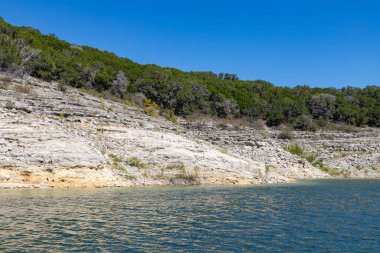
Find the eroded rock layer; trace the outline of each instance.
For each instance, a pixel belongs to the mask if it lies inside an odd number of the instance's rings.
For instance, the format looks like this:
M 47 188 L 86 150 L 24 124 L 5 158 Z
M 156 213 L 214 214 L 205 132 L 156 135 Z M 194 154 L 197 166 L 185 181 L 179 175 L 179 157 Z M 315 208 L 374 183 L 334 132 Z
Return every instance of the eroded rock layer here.
M 379 136 L 376 128 L 353 134 L 334 133 L 295 133 L 294 140 L 288 141 L 277 139 L 278 132 L 267 129 L 260 131 L 246 127 L 241 129 L 217 127 L 211 124 L 200 127 L 183 120 L 173 123 L 160 117 L 150 117 L 141 109 L 121 103 L 102 99 L 71 88 L 61 92 L 56 83 L 49 83 L 30 78 L 8 80 L 4 75 L 0 75 L 0 145 L 0 188 L 27 187 L 91 187 L 177 184 L 250 184 L 290 182 L 295 179 L 312 178 L 328 178 L 335 174 L 329 169 L 342 170 L 340 175 L 360 177 L 379 177 Z M 295 143 L 303 147 L 306 153 L 317 155 L 313 162 L 303 156 L 294 155 L 283 148 Z M 323 159 L 325 167 L 316 166 L 315 159 Z

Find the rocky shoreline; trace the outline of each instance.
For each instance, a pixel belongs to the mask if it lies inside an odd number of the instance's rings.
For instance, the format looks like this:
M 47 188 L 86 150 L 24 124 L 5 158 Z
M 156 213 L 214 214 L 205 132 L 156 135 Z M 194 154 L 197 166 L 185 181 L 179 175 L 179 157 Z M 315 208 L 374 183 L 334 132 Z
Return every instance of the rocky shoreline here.
M 358 178 L 380 178 L 380 137 L 378 129 L 362 129 L 357 132 L 348 133 L 335 131 L 303 132 L 293 132 L 291 140 L 278 138 L 282 131 L 265 128 L 259 129 L 225 124 L 221 125 L 214 122 L 187 121 L 179 119 L 177 123 L 171 122 L 160 116 L 154 117 L 148 116 L 143 109 L 116 101 L 106 100 L 72 88 L 63 91 L 56 83 L 45 82 L 29 77 L 21 79 L 9 78 L 1 73 L 0 78 L 0 188 L 101 187 L 182 184 L 258 184 L 291 182 L 298 179 L 331 178 L 337 177 Z M 292 144 L 302 148 L 302 154 L 289 152 Z

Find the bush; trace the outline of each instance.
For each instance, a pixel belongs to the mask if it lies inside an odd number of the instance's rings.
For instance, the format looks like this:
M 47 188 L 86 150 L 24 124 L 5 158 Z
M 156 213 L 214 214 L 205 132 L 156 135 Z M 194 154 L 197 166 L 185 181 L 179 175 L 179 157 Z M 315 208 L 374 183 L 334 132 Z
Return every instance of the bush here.
M 128 165 L 139 168 L 145 168 L 146 166 L 141 160 L 140 158 L 133 156 L 135 157 L 130 157 L 127 161 Z
M 296 120 L 293 125 L 294 128 L 298 130 L 305 131 L 316 131 L 316 126 L 313 121 L 312 118 L 306 115 L 303 115 L 296 119 Z
M 172 123 L 176 123 L 178 122 L 178 118 L 175 115 L 175 111 L 172 109 L 168 110 L 167 111 L 166 119 L 172 122 Z
M 336 101 L 337 100 L 335 95 L 324 93 L 316 95 L 315 95 L 311 97 L 310 102 L 310 107 L 312 115 L 316 118 L 330 119 L 333 115 L 335 109 Z
M 152 117 L 157 117 L 158 115 L 159 110 L 159 106 L 151 100 L 149 99 L 145 99 L 144 102 L 144 109 L 145 113 Z
M 123 71 L 119 71 L 117 75 L 116 74 L 116 78 L 112 83 L 112 92 L 116 97 L 121 99 L 124 98 L 124 97 L 127 92 L 128 87 L 130 83 L 129 79 L 126 77 Z
M 67 91 L 68 87 L 66 83 L 62 81 L 61 81 L 59 82 L 58 83 L 58 90 L 64 93 L 65 92 Z
M 286 150 L 292 154 L 295 155 L 302 157 L 304 153 L 303 149 L 297 144 L 292 144 L 294 145 L 290 145 L 285 148 L 285 150 Z
M 278 139 L 289 140 L 293 139 L 293 135 L 292 135 L 291 131 L 286 130 L 281 132 L 280 132 L 278 136 Z
M 167 165 L 167 166 L 162 169 L 164 170 L 176 170 L 184 173 L 186 170 L 186 166 L 184 164 L 181 163 L 177 164 Z
M 266 123 L 269 126 L 278 126 L 285 121 L 285 117 L 283 113 L 279 111 L 271 111 L 273 112 L 269 113 Z
M 315 155 L 311 154 L 310 154 L 306 156 L 305 157 L 305 158 L 308 162 L 313 163 L 316 159 Z
M 328 166 L 323 163 L 323 160 L 320 159 L 314 162 L 313 161 L 313 166 L 314 166 L 320 169 L 320 170 L 325 172 L 331 175 L 339 175 L 343 173 L 337 168 L 333 168 Z
M 265 121 L 261 119 L 257 119 L 259 120 L 255 120 L 251 121 L 251 122 L 250 126 L 256 130 L 265 130 L 266 126 Z
M 14 90 L 17 92 L 26 94 L 30 94 L 32 90 L 31 86 L 28 84 L 24 84 L 26 85 L 18 85 L 14 86 Z
M 103 98 L 101 98 L 100 102 L 100 106 L 101 110 L 105 110 L 106 108 L 105 107 L 105 103 Z
M 190 182 L 191 183 L 197 183 L 199 178 L 199 177 L 198 173 L 191 172 L 186 170 L 186 171 L 182 172 L 184 173 L 179 173 L 177 174 L 172 178 L 170 180 L 171 183 L 176 183 L 177 180 Z
M 121 165 L 120 163 L 124 162 L 123 161 L 122 157 L 120 156 L 115 155 L 113 154 L 109 154 L 109 156 L 112 160 L 112 166 L 116 169 L 124 173 L 128 173 L 128 170 Z
M 122 157 L 112 154 L 109 154 L 109 156 L 112 160 L 113 162 L 118 163 L 122 162 L 123 161 Z
M 265 171 L 267 175 L 270 171 L 270 166 L 269 165 L 265 165 Z
M 322 119 L 319 119 L 315 120 L 316 125 L 317 125 L 322 128 L 326 127 L 328 124 L 328 122 L 326 120 Z
M 60 114 L 60 119 L 63 121 L 65 117 L 65 113 L 64 112 L 60 112 L 59 116 Z
M 128 94 L 124 97 L 126 97 L 126 101 L 129 101 L 125 103 L 128 105 L 130 105 L 135 107 L 144 108 L 144 103 L 145 97 L 140 93 L 136 93 L 138 94 Z

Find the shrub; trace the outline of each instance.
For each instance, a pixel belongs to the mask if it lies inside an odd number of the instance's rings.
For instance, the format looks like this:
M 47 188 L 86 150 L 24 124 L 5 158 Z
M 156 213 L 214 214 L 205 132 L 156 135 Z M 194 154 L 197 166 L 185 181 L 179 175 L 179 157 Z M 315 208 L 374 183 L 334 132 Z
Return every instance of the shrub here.
M 194 171 L 190 171 L 186 169 L 186 167 L 182 164 L 180 164 L 179 167 L 175 168 L 178 172 L 178 173 L 173 176 L 170 180 L 171 183 L 175 183 L 178 181 L 184 181 L 192 183 L 194 183 L 198 182 L 199 177 L 198 168 L 194 168 Z
M 178 122 L 178 118 L 175 116 L 175 112 L 174 109 L 169 109 L 168 111 L 167 109 L 166 118 L 167 120 L 173 122 L 171 123 L 176 123 Z
M 61 81 L 59 82 L 58 83 L 58 90 L 64 93 L 65 92 L 67 91 L 68 87 L 66 83 L 62 81 Z
M 251 121 L 251 122 L 250 126 L 256 130 L 265 130 L 266 128 L 265 121 L 261 119 L 259 119 L 255 120 Z
M 145 98 L 141 93 L 133 94 L 129 93 L 125 95 L 126 101 L 125 103 L 128 105 L 141 108 L 144 108 L 144 102 Z
M 127 92 L 128 87 L 130 83 L 129 79 L 126 77 L 123 71 L 119 71 L 117 75 L 116 74 L 116 78 L 112 83 L 112 87 L 111 89 L 114 95 L 118 98 L 124 98 L 124 97 Z
M 199 170 L 200 170 L 197 166 L 192 169 L 194 170 L 188 170 L 184 164 L 183 163 L 179 163 L 177 164 L 173 164 L 165 166 L 161 168 L 161 172 L 154 177 L 154 178 L 159 179 L 163 179 L 168 180 L 173 184 L 179 183 L 181 184 L 185 182 L 196 183 L 198 182 L 199 176 Z
M 316 126 L 313 121 L 311 117 L 306 115 L 301 115 L 301 116 L 297 118 L 293 125 L 294 128 L 298 130 L 305 131 L 316 131 Z
M 168 165 L 162 169 L 165 170 L 175 170 L 183 172 L 187 171 L 186 170 L 186 166 L 184 164 L 180 163 L 178 164 Z
M 297 144 L 292 144 L 294 145 L 290 145 L 285 148 L 285 150 L 286 150 L 292 154 L 295 155 L 302 157 L 304 153 L 303 149 Z
M 133 156 L 135 157 L 130 157 L 127 161 L 127 163 L 131 166 L 139 168 L 145 168 L 146 166 L 146 164 L 142 162 L 140 158 Z
M 312 165 L 327 173 L 331 175 L 340 175 L 341 173 L 341 171 L 337 168 L 333 168 L 328 166 L 324 164 L 322 159 L 317 159 L 319 160 L 315 160 L 312 164 L 314 164 Z
M 175 177 L 170 179 L 170 180 L 173 184 L 175 181 L 176 180 L 182 180 L 194 183 L 198 181 L 199 176 L 198 173 L 190 172 L 186 170 L 182 173 L 176 174 L 176 176 Z
M 116 169 L 124 173 L 128 173 L 128 171 L 125 167 L 120 164 L 123 160 L 121 156 L 118 156 L 113 154 L 109 154 L 109 156 L 112 160 L 112 166 Z
M 123 166 L 118 163 L 113 163 L 114 168 L 124 173 L 128 173 L 128 170 Z
M 265 171 L 267 175 L 270 171 L 270 166 L 269 165 L 265 165 Z
M 313 163 L 314 162 L 316 158 L 315 155 L 311 154 L 310 154 L 306 156 L 305 157 L 305 158 L 308 162 Z
M 99 92 L 96 90 L 95 90 L 88 88 L 78 88 L 77 90 L 80 92 L 82 92 L 90 95 L 96 97 L 100 98 L 104 98 L 105 95 L 103 93 Z
M 343 173 L 337 168 L 333 168 L 322 164 L 322 166 L 317 166 L 319 169 L 329 174 L 334 176 L 335 175 L 339 175 Z
M 280 132 L 278 136 L 278 139 L 289 140 L 293 139 L 293 135 L 292 135 L 291 131 L 286 130 L 281 132 Z
M 118 156 L 114 154 L 109 154 L 109 156 L 112 160 L 114 162 L 119 163 L 123 161 L 122 157 L 120 156 Z
M 32 90 L 32 87 L 28 84 L 24 84 L 26 85 L 18 85 L 14 86 L 14 90 L 17 92 L 26 94 L 30 94 Z
M 159 107 L 156 103 L 149 99 L 145 99 L 144 102 L 144 109 L 145 113 L 152 117 L 158 117 Z
M 336 103 L 336 96 L 331 94 L 323 93 L 321 94 L 315 95 L 311 97 L 310 102 L 310 109 L 312 114 L 315 118 L 319 118 L 328 119 L 332 118 Z
M 105 110 L 105 105 L 104 100 L 102 97 L 100 101 L 100 106 L 101 110 Z
M 125 105 L 135 107 L 137 106 L 131 101 L 127 99 L 124 101 L 124 102 Z
M 65 117 L 65 113 L 64 112 L 60 112 L 60 119 L 63 121 Z
M 315 121 L 316 125 L 318 125 L 318 126 L 323 128 L 327 126 L 328 124 L 328 122 L 326 120 L 322 119 L 318 119 L 316 120 Z
M 268 115 L 266 123 L 269 126 L 278 126 L 285 121 L 285 117 L 283 113 L 283 112 L 276 110 L 272 111 L 268 114 Z
M 362 167 L 358 165 L 357 164 L 356 169 L 360 171 L 361 170 L 364 168 Z

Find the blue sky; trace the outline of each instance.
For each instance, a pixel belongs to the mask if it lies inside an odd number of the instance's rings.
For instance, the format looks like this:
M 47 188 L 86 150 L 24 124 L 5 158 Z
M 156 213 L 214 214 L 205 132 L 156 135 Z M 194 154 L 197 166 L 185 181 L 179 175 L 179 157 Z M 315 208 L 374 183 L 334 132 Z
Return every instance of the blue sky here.
M 285 1 L 245 1 L 241 0 L 227 1 L 195 0 L 187 1 L 163 0 L 159 1 L 79 0 L 17 0 L 2 0 L 0 14 L 6 21 L 16 25 L 32 26 L 44 33 L 54 33 L 60 38 L 76 44 L 87 45 L 114 52 L 120 56 L 126 57 L 140 63 L 154 63 L 162 66 L 175 67 L 183 70 L 206 71 L 236 73 L 242 79 L 263 79 L 278 85 L 291 86 L 302 84 L 325 87 L 330 86 L 340 87 L 348 85 L 359 86 L 380 84 L 380 1 L 289 0 Z

